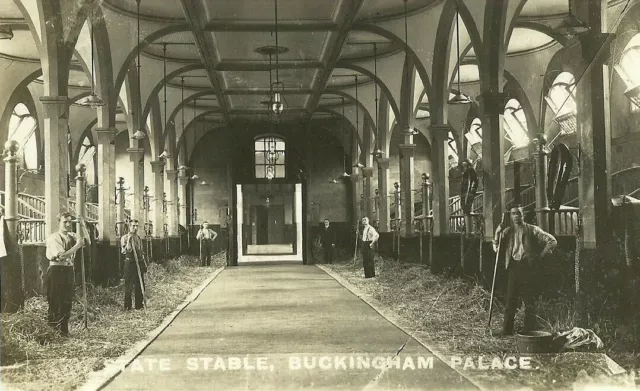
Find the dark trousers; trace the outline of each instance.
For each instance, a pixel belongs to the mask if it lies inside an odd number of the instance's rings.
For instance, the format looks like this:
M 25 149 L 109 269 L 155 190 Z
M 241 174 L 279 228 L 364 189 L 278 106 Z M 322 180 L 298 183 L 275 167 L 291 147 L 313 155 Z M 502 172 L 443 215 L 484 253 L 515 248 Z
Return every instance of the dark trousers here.
M 369 241 L 363 241 L 362 244 L 363 266 L 364 270 L 365 278 L 370 278 L 375 277 L 375 270 L 374 255 L 373 251 L 370 246 L 371 242 Z
M 521 302 L 524 302 L 524 330 L 535 330 L 537 325 L 536 316 L 536 310 L 537 298 L 535 289 L 536 285 L 535 279 L 531 272 L 531 268 L 526 259 L 516 261 L 512 259 L 509 264 L 507 272 L 508 277 L 505 313 L 504 317 L 503 330 L 504 334 L 512 334 L 514 327 L 514 319 L 518 308 Z
M 140 278 L 138 275 L 138 269 L 134 260 L 127 258 L 125 262 L 124 273 L 125 286 L 124 305 L 125 309 L 130 310 L 132 307 L 132 291 L 135 290 L 135 309 L 142 309 L 144 305 L 142 290 L 144 286 L 144 265 L 141 265 L 140 272 Z
M 49 306 L 47 319 L 50 326 L 58 328 L 65 335 L 69 333 L 68 325 L 75 293 L 75 286 L 74 269 L 70 266 L 61 266 L 53 265 L 48 268 L 46 277 L 47 289 L 47 298 Z
M 327 263 L 332 263 L 333 259 L 333 246 L 331 245 L 325 245 L 324 247 L 323 245 L 324 255 L 324 262 Z
M 201 253 L 200 258 L 201 262 L 201 266 L 210 266 L 211 264 L 211 256 L 213 240 L 203 239 L 201 241 Z

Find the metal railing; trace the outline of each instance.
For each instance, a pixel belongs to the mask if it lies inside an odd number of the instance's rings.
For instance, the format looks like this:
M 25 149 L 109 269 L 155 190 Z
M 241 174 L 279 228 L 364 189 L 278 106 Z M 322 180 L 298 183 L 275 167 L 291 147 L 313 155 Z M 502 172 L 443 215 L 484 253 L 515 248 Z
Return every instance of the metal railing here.
M 43 219 L 21 219 L 17 221 L 18 239 L 20 244 L 41 244 L 45 243 L 46 239 L 45 220 Z

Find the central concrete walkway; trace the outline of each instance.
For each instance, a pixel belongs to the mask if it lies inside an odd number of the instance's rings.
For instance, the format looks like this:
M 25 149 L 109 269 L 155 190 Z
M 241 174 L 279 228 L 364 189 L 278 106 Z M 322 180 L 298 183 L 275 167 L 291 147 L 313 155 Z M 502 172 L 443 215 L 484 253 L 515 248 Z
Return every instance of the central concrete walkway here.
M 470 383 L 414 340 L 410 341 L 396 360 L 388 361 L 410 337 L 316 266 L 290 265 L 255 265 L 225 269 L 134 362 L 107 386 L 106 390 L 360 390 L 447 390 L 476 389 Z

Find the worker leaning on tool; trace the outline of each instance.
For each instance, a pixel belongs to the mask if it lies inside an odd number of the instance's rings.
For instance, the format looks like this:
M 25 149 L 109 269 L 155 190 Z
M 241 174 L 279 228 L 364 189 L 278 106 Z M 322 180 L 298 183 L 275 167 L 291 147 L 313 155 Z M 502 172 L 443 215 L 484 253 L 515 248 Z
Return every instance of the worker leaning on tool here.
M 131 310 L 132 289 L 135 288 L 135 309 L 142 309 L 144 305 L 144 274 L 147 270 L 146 258 L 143 250 L 142 239 L 137 233 L 139 226 L 138 220 L 131 220 L 129 223 L 129 232 L 121 238 L 121 249 L 126 258 L 124 271 L 125 289 L 124 306 L 125 310 Z
M 71 232 L 73 220 L 73 216 L 66 211 L 57 216 L 58 225 L 58 231 L 50 235 L 46 241 L 46 258 L 50 261 L 46 276 L 48 311 L 48 323 L 51 327 L 58 328 L 64 337 L 69 335 L 68 324 L 75 292 L 74 259 L 76 252 L 89 243 L 89 239 L 84 237 L 84 241 L 78 241 L 75 233 Z
M 534 330 L 538 328 L 536 316 L 536 298 L 535 287 L 541 283 L 535 278 L 541 265 L 541 260 L 555 249 L 557 242 L 553 236 L 537 226 L 523 222 L 523 207 L 514 204 L 510 209 L 510 225 L 506 227 L 504 222 L 500 223 L 494 235 L 493 244 L 494 251 L 501 249 L 499 256 L 504 258 L 508 277 L 506 302 L 503 329 L 503 335 L 513 335 L 514 319 L 521 299 L 525 305 L 524 331 Z

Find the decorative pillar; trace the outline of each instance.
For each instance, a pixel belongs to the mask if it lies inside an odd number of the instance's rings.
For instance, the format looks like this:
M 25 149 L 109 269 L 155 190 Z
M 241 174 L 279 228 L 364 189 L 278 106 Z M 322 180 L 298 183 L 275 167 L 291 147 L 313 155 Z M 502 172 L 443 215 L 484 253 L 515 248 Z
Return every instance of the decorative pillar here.
M 404 221 L 404 235 L 412 235 L 414 232 L 413 222 L 415 214 L 414 209 L 414 195 L 413 191 L 414 185 L 414 155 L 416 146 L 413 142 L 413 137 L 412 128 L 409 128 L 410 131 L 404 133 L 404 144 L 399 144 L 400 154 L 399 152 L 400 164 L 400 176 L 401 192 L 404 196 L 402 206 Z
M 170 170 L 168 169 L 165 171 L 167 180 L 169 183 L 167 198 L 168 202 L 168 236 L 178 236 L 179 227 L 178 226 L 178 181 L 177 183 L 178 171 L 176 170 Z
M 390 219 L 389 204 L 388 189 L 389 173 L 388 173 L 390 158 L 378 158 L 376 159 L 378 166 L 378 189 L 379 193 L 378 204 L 379 232 L 390 232 Z
M 359 222 L 362 217 L 360 214 L 361 211 L 359 205 L 359 198 L 358 191 L 360 176 L 354 173 L 350 175 L 352 195 L 351 196 L 353 208 L 353 220 L 354 228 L 358 226 Z
M 436 186 L 434 186 L 432 197 L 433 209 L 434 235 L 443 235 L 449 233 L 449 219 L 450 215 L 449 202 L 449 174 L 448 151 L 448 135 L 451 130 L 451 126 L 447 124 L 434 124 L 429 127 L 432 137 L 432 160 Z
M 502 219 L 502 215 L 505 210 L 505 197 L 504 193 L 505 185 L 504 142 L 503 119 L 506 96 L 503 92 L 485 91 L 478 98 L 480 102 L 482 117 L 483 138 L 482 142 L 483 192 L 483 205 L 485 229 L 485 241 L 492 240 L 495 230 Z
M 362 167 L 363 183 L 363 206 L 364 214 L 369 217 L 373 225 L 372 207 L 371 190 L 371 179 L 373 175 L 373 167 Z
M 4 159 L 5 169 L 5 190 L 4 211 L 5 219 L 10 237 L 16 240 L 17 236 L 17 222 L 19 219 L 17 211 L 18 200 L 17 193 L 17 153 L 19 149 L 19 143 L 14 140 L 7 140 L 4 145 L 7 154 Z
M 535 199 L 536 203 L 537 225 L 542 229 L 549 232 L 549 222 L 548 218 L 549 208 L 548 200 L 546 191 L 548 180 L 547 176 L 548 168 L 548 162 L 547 155 L 544 149 L 546 143 L 544 139 L 539 136 L 533 140 L 535 150 L 533 155 L 535 162 Z
M 611 150 L 609 65 L 605 62 L 610 58 L 610 37 L 607 33 L 606 17 L 607 5 L 603 0 L 574 1 L 577 17 L 587 22 L 590 28 L 589 32 L 580 37 L 582 56 L 581 68 L 587 68 L 576 88 L 578 159 L 578 181 L 579 217 L 577 239 L 577 254 L 575 258 L 575 283 L 577 319 L 578 326 L 587 327 L 590 312 L 586 299 L 596 293 L 593 288 L 597 282 L 597 275 L 606 267 L 603 263 L 611 259 L 615 250 L 611 246 L 613 242 L 609 211 L 612 191 L 611 178 Z M 631 295 L 632 306 L 637 304 L 635 295 Z
M 99 222 L 101 229 L 98 230 L 99 240 L 112 245 L 116 244 L 116 236 L 113 230 L 115 226 L 116 218 L 115 212 L 116 208 L 116 201 L 113 195 L 116 183 L 115 164 L 115 144 L 114 142 L 117 130 L 116 128 L 96 128 L 95 131 L 97 143 L 98 165 L 98 176 L 100 185 L 98 186 L 99 208 L 98 212 Z
M 68 194 L 68 159 L 67 155 L 68 145 L 67 135 L 68 123 L 68 98 L 64 96 L 41 96 L 40 100 L 44 110 L 44 128 L 42 133 L 44 138 L 44 157 L 46 162 L 44 166 L 45 180 L 45 232 L 47 236 L 57 231 L 57 215 L 61 212 L 63 203 L 66 209 Z
M 124 178 L 120 177 L 117 183 L 118 187 L 116 189 L 117 206 L 116 215 L 116 219 L 117 239 L 121 238 L 124 234 L 125 218 L 125 196 L 126 198 L 124 184 L 125 183 Z
M 580 150 L 576 153 L 579 157 L 578 170 L 579 203 L 582 220 L 582 243 L 585 249 L 602 248 L 611 238 L 611 229 L 608 223 L 610 199 L 612 191 L 611 178 L 611 137 L 609 103 L 609 67 L 605 62 L 609 56 L 609 50 L 603 50 L 599 58 L 594 58 L 608 34 L 603 34 L 605 13 L 601 9 L 601 1 L 590 0 L 584 2 L 583 6 L 588 6 L 589 23 L 592 31 L 581 41 L 583 49 L 583 67 L 593 61 L 590 69 L 578 83 L 576 89 L 577 111 L 577 139 Z
M 126 150 L 130 156 L 130 161 L 134 164 L 132 165 L 133 171 L 133 181 L 132 185 L 133 195 L 133 205 L 131 211 L 131 218 L 140 221 L 142 218 L 142 202 L 144 183 L 141 168 L 143 164 L 144 154 L 144 149 L 140 148 L 130 148 Z
M 16 312 L 23 304 L 24 298 L 22 266 L 25 261 L 14 255 L 14 256 L 2 259 L 2 266 L 0 269 L 0 281 L 2 301 L 1 312 Z M 19 149 L 19 144 L 13 140 L 9 140 L 4 144 L 4 148 L 7 152 L 4 162 L 5 166 L 5 218 L 7 225 L 10 240 L 14 245 L 17 244 L 17 222 L 19 218 L 17 212 L 17 157 L 16 153 Z
M 187 202 L 187 187 L 189 178 L 184 172 L 184 170 L 180 170 L 178 177 L 178 194 L 180 202 L 179 220 L 179 224 L 188 229 L 188 225 L 187 223 L 188 219 Z
M 153 196 L 154 196 L 153 217 L 154 224 L 153 225 L 153 234 L 154 238 L 161 238 L 165 235 L 163 230 L 164 222 L 164 216 L 162 199 L 162 195 L 164 191 L 164 161 L 153 161 L 151 162 L 152 171 L 154 175 Z

